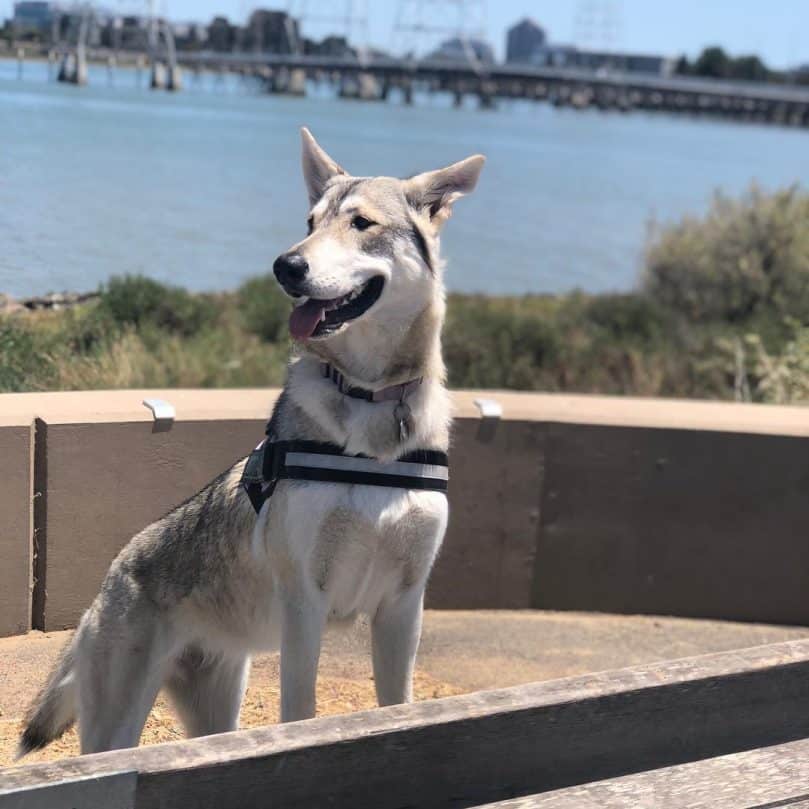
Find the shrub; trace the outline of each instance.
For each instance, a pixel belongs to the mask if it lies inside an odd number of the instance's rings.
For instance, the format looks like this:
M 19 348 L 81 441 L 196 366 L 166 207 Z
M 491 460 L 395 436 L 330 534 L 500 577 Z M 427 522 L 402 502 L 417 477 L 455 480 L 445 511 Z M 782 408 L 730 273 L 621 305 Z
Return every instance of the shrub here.
M 126 276 L 112 278 L 102 293 L 100 305 L 118 326 L 132 326 L 138 329 L 150 326 L 182 336 L 190 336 L 214 324 L 217 316 L 217 307 L 209 297 L 202 295 L 193 295 L 182 288 L 165 285 L 144 276 Z
M 48 355 L 36 333 L 14 319 L 0 319 L 0 391 L 25 391 L 47 387 L 47 383 L 51 376 L 52 367 Z
M 118 335 L 120 329 L 109 309 L 105 306 L 92 303 L 86 306 L 66 309 L 59 319 L 59 339 L 68 350 L 76 354 L 92 354 L 103 348 Z
M 738 202 L 717 194 L 708 215 L 702 220 L 689 217 L 659 233 L 648 248 L 646 269 L 642 280 L 643 290 L 655 301 L 675 309 L 693 322 L 725 321 L 731 324 L 743 324 L 761 315 L 780 319 L 791 315 L 803 322 L 809 321 L 809 195 L 795 188 L 767 194 L 755 186 Z
M 290 309 L 289 301 L 281 291 L 273 275 L 269 274 L 246 281 L 240 288 L 238 294 L 240 306 L 247 330 L 267 341 L 272 342 L 285 339 Z
M 672 314 L 652 299 L 636 294 L 628 294 L 603 294 L 592 297 L 586 304 L 581 314 L 581 320 L 606 338 L 624 343 L 642 344 L 657 342 L 672 328 Z
M 500 301 L 478 296 L 452 296 L 449 302 L 447 324 L 444 334 L 444 351 L 449 371 L 449 383 L 456 387 L 497 387 L 538 388 L 540 372 L 551 363 L 558 349 L 558 340 L 555 327 L 532 310 L 532 300 L 528 298 L 518 301 L 506 299 Z

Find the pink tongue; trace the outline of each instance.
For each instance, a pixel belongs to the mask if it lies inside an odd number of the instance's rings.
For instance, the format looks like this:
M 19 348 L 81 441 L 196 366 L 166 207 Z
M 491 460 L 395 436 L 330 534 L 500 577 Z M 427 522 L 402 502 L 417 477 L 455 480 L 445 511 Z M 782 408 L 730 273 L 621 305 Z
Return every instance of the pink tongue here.
M 305 303 L 293 309 L 289 319 L 289 329 L 293 338 L 301 340 L 311 337 L 322 317 L 325 309 L 324 302 L 311 299 Z

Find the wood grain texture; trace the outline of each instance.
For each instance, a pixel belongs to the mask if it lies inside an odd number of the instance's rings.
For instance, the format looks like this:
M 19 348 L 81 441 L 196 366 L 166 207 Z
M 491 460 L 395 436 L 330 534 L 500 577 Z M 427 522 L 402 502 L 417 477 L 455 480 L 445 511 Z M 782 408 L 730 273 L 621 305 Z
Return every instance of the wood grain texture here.
M 33 421 L 22 418 L 14 425 L 7 416 L 0 425 L 0 461 L 2 468 L 0 475 L 0 636 L 24 633 L 30 629 L 33 538 L 32 503 L 33 469 Z
M 766 809 L 774 806 L 801 809 L 809 805 L 809 739 L 652 771 L 511 800 L 487 804 L 475 809 L 624 809 L 641 807 L 647 809 Z
M 809 641 L 796 641 L 464 696 L 138 749 L 7 770 L 0 775 L 0 786 L 11 788 L 107 772 L 138 771 L 137 809 L 216 807 L 222 809 L 279 806 L 287 808 L 350 806 L 354 809 L 401 809 L 405 807 L 468 807 L 522 795 L 528 795 L 809 737 Z
M 121 773 L 109 773 L 102 776 L 89 776 L 76 779 L 66 779 L 41 785 L 35 788 L 24 790 L 19 789 L 5 790 L 0 781 L 0 809 L 134 809 L 137 780 L 137 772 L 123 772 Z

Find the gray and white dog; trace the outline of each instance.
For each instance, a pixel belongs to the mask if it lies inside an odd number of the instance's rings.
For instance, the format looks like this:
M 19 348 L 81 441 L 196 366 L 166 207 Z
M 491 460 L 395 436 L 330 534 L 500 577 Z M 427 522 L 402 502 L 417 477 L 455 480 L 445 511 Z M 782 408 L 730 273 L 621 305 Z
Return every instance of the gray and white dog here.
M 246 463 L 243 459 L 182 505 L 135 536 L 113 562 L 100 590 L 30 711 L 20 742 L 20 755 L 47 745 L 78 720 L 83 754 L 135 746 L 159 689 L 167 690 L 190 737 L 236 730 L 252 651 L 281 648 L 281 721 L 306 719 L 315 715 L 315 683 L 324 625 L 363 614 L 370 616 L 374 677 L 380 706 L 410 701 L 425 585 L 448 523 L 444 493 L 341 483 L 281 480 L 257 516 L 240 482 Z M 303 170 L 311 207 L 308 236 L 274 262 L 277 279 L 295 302 L 289 325 L 297 347 L 269 426 L 270 438 L 330 442 L 347 453 L 391 462 L 417 447 L 447 451 L 450 413 L 440 341 L 445 308 L 438 234 L 456 198 L 474 189 L 485 158 L 479 156 L 408 179 L 350 177 L 303 128 Z M 326 362 L 350 385 L 372 391 L 407 390 L 407 429 L 397 429 L 396 400 L 368 401 L 348 396 L 322 370 Z

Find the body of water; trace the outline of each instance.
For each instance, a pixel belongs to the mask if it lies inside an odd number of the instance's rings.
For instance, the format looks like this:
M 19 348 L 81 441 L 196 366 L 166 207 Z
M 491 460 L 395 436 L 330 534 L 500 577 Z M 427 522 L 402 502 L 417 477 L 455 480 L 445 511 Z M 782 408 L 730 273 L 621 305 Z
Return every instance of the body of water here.
M 45 63 L 26 63 L 21 81 L 14 61 L 0 61 L 0 290 L 19 296 L 55 291 L 93 289 L 113 274 L 141 273 L 194 289 L 230 289 L 247 277 L 268 271 L 275 256 L 305 234 L 306 200 L 300 172 L 298 127 L 305 123 L 330 153 L 352 173 L 408 175 L 482 152 L 489 158 L 476 194 L 458 204 L 443 241 L 451 290 L 501 293 L 623 290 L 637 280 L 650 221 L 663 222 L 705 210 L 715 189 L 736 195 L 755 180 L 768 189 L 798 182 L 809 186 L 809 138 L 804 131 L 646 115 L 567 111 L 519 102 L 502 103 L 498 110 L 454 109 L 445 98 L 422 98 L 412 107 L 335 100 L 323 90 L 303 99 L 266 96 L 236 77 L 186 77 L 187 89 L 175 95 L 147 90 L 145 71 L 138 86 L 136 71 L 90 67 L 90 84 L 82 89 L 49 81 Z

